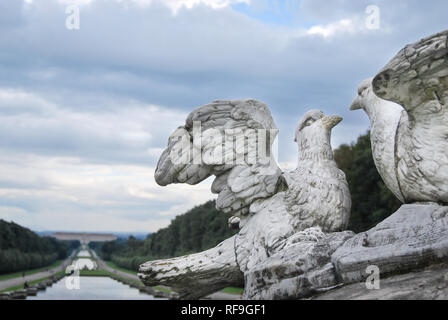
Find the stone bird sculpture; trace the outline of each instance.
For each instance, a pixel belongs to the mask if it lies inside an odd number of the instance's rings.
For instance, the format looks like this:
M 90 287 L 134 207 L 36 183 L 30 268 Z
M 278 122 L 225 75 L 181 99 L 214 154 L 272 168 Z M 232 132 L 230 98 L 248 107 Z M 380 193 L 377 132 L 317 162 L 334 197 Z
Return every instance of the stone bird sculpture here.
M 358 96 L 353 103 L 351 109 L 364 109 L 369 116 L 372 127 L 371 137 L 373 154 L 377 168 L 389 189 L 404 203 L 433 202 L 446 205 L 448 201 L 448 107 L 448 50 L 447 46 L 448 30 L 426 38 L 401 50 L 374 79 L 365 80 L 358 89 Z
M 363 109 L 368 116 L 371 123 L 370 137 L 371 141 L 373 159 L 379 173 L 386 185 L 401 202 L 405 202 L 398 182 L 395 167 L 395 138 L 402 113 L 404 109 L 396 103 L 379 98 L 373 91 L 372 83 L 373 77 L 363 81 L 358 88 L 358 95 L 351 105 L 350 110 L 354 110 Z
M 297 230 L 301 230 L 315 226 L 321 227 L 324 232 L 332 232 L 345 230 L 350 216 L 351 199 L 344 172 L 337 167 L 331 146 L 331 130 L 343 119 L 338 116 L 325 116 L 323 112 L 315 110 L 311 110 L 304 115 L 296 128 L 295 139 L 298 145 L 299 156 L 297 169 L 291 172 L 286 172 L 283 176 L 287 182 L 288 187 L 285 198 L 287 210 L 295 217 L 294 225 Z
M 198 108 L 189 115 L 184 126 L 177 129 L 169 138 L 168 147 L 160 157 L 155 174 L 156 182 L 163 186 L 173 183 L 197 184 L 213 175 L 215 179 L 211 187 L 212 192 L 219 195 L 216 201 L 216 209 L 232 214 L 229 224 L 240 228 L 238 233 L 210 250 L 182 257 L 147 262 L 141 265 L 139 276 L 146 285 L 152 286 L 161 284 L 170 286 L 179 293 L 181 298 L 199 298 L 225 287 L 242 285 L 245 281 L 245 298 L 252 299 L 296 296 L 294 292 L 265 289 L 263 296 L 257 295 L 261 286 L 266 288 L 266 274 L 255 271 L 277 254 L 299 243 L 313 245 L 325 238 L 326 234 L 344 230 L 347 226 L 351 204 L 350 194 L 344 173 L 338 169 L 334 160 L 330 142 L 332 128 L 343 119 L 337 116 L 326 116 L 320 111 L 309 111 L 298 124 L 295 136 L 299 149 L 299 162 L 296 170 L 282 173 L 273 156 L 271 148 L 278 131 L 266 104 L 253 100 L 236 100 L 232 101 L 217 101 Z M 281 273 L 281 278 L 296 277 L 315 267 L 312 262 L 305 265 L 295 260 L 290 269 Z M 328 256 L 333 245 L 321 246 L 322 252 L 313 253 L 319 266 L 326 259 L 321 259 L 320 255 Z M 306 255 L 311 251 L 304 248 L 300 253 Z M 328 243 L 332 243 L 338 240 L 333 237 Z M 268 282 L 274 280 L 271 273 Z

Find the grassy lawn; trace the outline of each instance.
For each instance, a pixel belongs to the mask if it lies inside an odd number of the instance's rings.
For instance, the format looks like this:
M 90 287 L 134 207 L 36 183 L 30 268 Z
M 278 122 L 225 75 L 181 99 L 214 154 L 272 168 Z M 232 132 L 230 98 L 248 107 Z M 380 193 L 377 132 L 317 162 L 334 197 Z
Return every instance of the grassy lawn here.
M 64 260 L 57 260 L 52 264 L 46 267 L 24 271 L 25 273 L 25 275 L 30 275 L 44 271 L 45 271 L 48 269 L 56 268 L 62 264 Z M 14 278 L 22 277 L 23 272 L 14 272 L 16 273 L 12 273 L 1 275 L 0 276 L 0 281 L 6 280 Z
M 101 270 L 80 270 L 80 276 L 90 276 L 107 277 L 111 277 L 113 274 L 108 271 L 99 269 Z
M 8 288 L 1 290 L 0 293 L 3 292 L 13 291 L 17 290 L 24 289 L 24 285 L 22 282 L 22 284 Z M 27 284 L 32 285 L 33 285 L 46 280 L 50 278 L 51 277 L 47 277 L 39 279 L 32 281 L 31 281 Z M 64 271 L 61 271 L 56 273 L 52 276 L 62 275 L 66 275 Z
M 110 261 L 105 261 L 106 264 L 110 267 L 114 269 L 118 270 L 131 274 L 135 275 L 138 273 L 135 271 L 123 268 L 115 264 L 114 262 Z
M 232 294 L 238 295 L 243 294 L 244 289 L 242 288 L 241 288 L 230 287 L 226 288 L 220 291 L 222 292 Z
M 165 287 L 154 286 L 156 287 L 153 287 L 153 289 L 160 291 L 167 292 L 169 293 L 173 291 L 169 288 Z

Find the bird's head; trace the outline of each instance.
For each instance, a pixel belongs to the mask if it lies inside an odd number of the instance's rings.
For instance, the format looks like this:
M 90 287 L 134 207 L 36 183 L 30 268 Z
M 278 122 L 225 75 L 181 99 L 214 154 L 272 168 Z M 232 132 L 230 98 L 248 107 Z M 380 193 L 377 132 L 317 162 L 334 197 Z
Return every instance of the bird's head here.
M 312 110 L 306 113 L 299 122 L 295 134 L 295 142 L 297 142 L 299 146 L 299 151 L 304 152 L 307 150 L 321 152 L 325 149 L 327 151 L 332 152 L 330 143 L 331 137 L 331 132 L 332 128 L 342 121 L 342 117 L 338 116 L 326 116 L 322 111 Z
M 373 91 L 372 82 L 373 78 L 368 78 L 361 82 L 361 83 L 358 88 L 358 94 L 356 98 L 354 100 L 351 105 L 350 110 L 357 110 L 362 109 L 367 113 L 369 114 L 369 106 L 372 106 L 378 99 L 374 93 Z
M 342 117 L 338 116 L 327 116 L 321 111 L 315 110 L 311 110 L 306 113 L 299 122 L 296 129 L 295 138 L 295 142 L 299 142 L 302 136 L 309 136 L 318 134 L 320 132 L 331 132 L 331 129 L 342 121 Z

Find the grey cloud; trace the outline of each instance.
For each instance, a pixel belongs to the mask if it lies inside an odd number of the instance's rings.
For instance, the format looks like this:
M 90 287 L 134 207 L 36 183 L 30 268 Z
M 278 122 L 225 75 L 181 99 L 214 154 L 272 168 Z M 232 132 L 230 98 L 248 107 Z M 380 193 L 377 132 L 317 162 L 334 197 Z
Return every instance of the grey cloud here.
M 24 21 L 21 14 L 23 7 L 23 1 L 0 1 L 0 25 L 3 30 L 15 27 L 21 25 Z
M 384 5 L 383 16 L 395 24 L 394 33 L 375 32 L 352 35 L 344 35 L 330 41 L 317 37 L 299 37 L 295 40 L 281 39 L 283 30 L 271 29 L 231 11 L 217 11 L 202 7 L 192 11 L 185 10 L 173 18 L 168 8 L 152 6 L 147 9 L 123 9 L 120 4 L 95 2 L 91 7 L 82 8 L 82 26 L 79 32 L 71 32 L 63 28 L 60 5 L 46 5 L 37 9 L 42 14 L 35 14 L 26 28 L 18 28 L 17 32 L 23 40 L 6 50 L 8 58 L 25 60 L 26 72 L 15 82 L 42 90 L 60 87 L 75 95 L 96 92 L 100 94 L 123 96 L 166 106 L 189 109 L 217 98 L 248 97 L 274 100 L 275 107 L 286 113 L 299 101 L 320 103 L 329 101 L 325 94 L 309 91 L 316 84 L 325 91 L 335 91 L 334 100 L 346 98 L 349 89 L 355 91 L 357 82 L 377 71 L 410 37 L 410 25 L 403 31 L 401 23 L 412 19 L 398 19 L 402 14 L 399 5 Z M 314 4 L 305 1 L 303 5 L 310 13 L 317 6 L 333 13 L 332 18 L 344 17 L 337 12 L 359 13 L 357 2 L 340 1 L 336 3 Z M 61 70 L 54 77 L 36 80 L 28 75 L 29 70 L 40 66 L 30 54 L 24 59 L 24 52 L 31 52 L 45 64 L 56 66 Z M 2 81 L 7 83 L 21 67 L 16 65 Z M 432 23 L 441 27 L 442 19 Z M 418 30 L 417 38 L 426 31 Z
M 314 22 L 319 21 L 326 23 L 345 18 L 349 18 L 351 15 L 356 14 L 363 13 L 368 5 L 374 4 L 378 1 L 366 0 L 359 0 L 355 1 L 351 0 L 334 0 L 330 1 L 318 0 L 300 0 L 299 10 L 303 11 L 301 13 L 300 18 L 306 17 L 306 18 L 314 20 Z
M 420 13 L 420 4 L 415 1 L 379 2 L 385 26 L 392 26 L 392 30 L 338 35 L 330 39 L 319 37 L 291 36 L 291 30 L 267 26 L 229 10 L 216 11 L 205 7 L 182 11 L 176 17 L 164 6 L 152 6 L 146 9 L 136 8 L 124 9 L 119 3 L 97 1 L 81 10 L 81 29 L 76 32 L 65 30 L 63 6 L 50 2 L 36 2 L 35 11 L 22 11 L 22 18 L 27 20 L 27 25 L 17 25 L 12 32 L 2 31 L 4 53 L 0 81 L 2 85 L 21 86 L 47 94 L 57 101 L 59 107 L 100 113 L 113 108 L 126 108 L 126 98 L 187 110 L 214 100 L 251 97 L 267 102 L 278 116 L 295 114 L 298 118 L 310 107 L 330 110 L 345 117 L 344 125 L 355 127 L 360 123 L 367 124 L 362 115 L 348 112 L 348 106 L 361 80 L 376 73 L 404 44 L 443 26 L 445 19 L 442 14 L 432 13 L 433 19 L 422 28 L 421 22 L 428 19 Z M 8 146 L 48 153 L 55 152 L 68 155 L 89 154 L 97 149 L 102 156 L 101 161 L 146 161 L 142 146 L 133 149 L 109 138 L 93 136 L 62 124 L 37 133 L 29 129 L 24 137 L 18 132 L 11 132 Z M 364 13 L 367 2 L 345 1 L 302 1 L 301 6 L 303 13 L 323 23 Z M 290 131 L 296 123 L 285 122 L 281 129 Z M 2 134 L 9 135 L 5 127 Z M 283 147 L 289 143 L 280 142 Z
M 280 160 L 296 162 L 297 152 L 292 137 L 296 123 L 302 114 L 310 108 L 318 108 L 327 113 L 343 115 L 345 121 L 333 130 L 334 144 L 349 143 L 368 129 L 368 118 L 362 113 L 349 112 L 348 107 L 361 80 L 375 74 L 406 44 L 446 28 L 447 1 L 435 0 L 425 3 L 416 0 L 376 1 L 353 1 L 301 0 L 294 26 L 277 26 L 252 19 L 229 8 L 216 10 L 203 6 L 190 10 L 182 10 L 175 17 L 166 6 L 154 5 L 144 9 L 131 6 L 127 9 L 115 1 L 97 1 L 81 8 L 81 30 L 72 32 L 66 29 L 64 7 L 54 1 L 36 1 L 26 9 L 19 1 L 0 1 L 0 89 L 9 88 L 34 95 L 30 99 L 13 102 L 0 99 L 0 155 L 10 155 L 12 162 L 19 161 L 19 154 L 36 154 L 46 158 L 67 157 L 79 159 L 81 164 L 91 163 L 112 167 L 120 165 L 155 166 L 158 152 L 149 153 L 148 149 L 157 150 L 165 146 L 169 133 L 184 121 L 186 113 L 215 99 L 256 98 L 269 104 L 279 128 Z M 23 206 L 27 212 L 49 211 L 88 212 L 92 214 L 99 209 L 109 210 L 115 214 L 122 214 L 132 220 L 140 220 L 146 211 L 151 216 L 177 203 L 174 199 L 160 201 L 122 197 L 122 204 L 95 206 L 87 202 L 76 203 L 66 199 L 54 199 L 48 203 L 49 195 L 40 197 L 24 195 L 15 199 L 2 196 L 0 200 L 12 206 Z M 354 33 L 341 33 L 328 38 L 305 35 L 305 28 L 300 25 L 333 23 L 341 19 L 354 19 L 362 24 L 367 4 L 376 4 L 381 8 L 382 28 L 376 31 L 361 30 Z M 34 188 L 39 179 L 13 183 L 9 177 L 0 181 L 0 189 L 19 189 Z M 132 130 L 150 133 L 150 137 L 136 143 L 119 136 Z M 44 191 L 52 187 L 52 181 L 43 179 L 41 183 Z M 163 106 L 156 112 L 147 108 L 149 104 Z M 134 173 L 128 182 L 132 184 L 140 177 Z M 114 198 L 108 192 L 104 197 Z

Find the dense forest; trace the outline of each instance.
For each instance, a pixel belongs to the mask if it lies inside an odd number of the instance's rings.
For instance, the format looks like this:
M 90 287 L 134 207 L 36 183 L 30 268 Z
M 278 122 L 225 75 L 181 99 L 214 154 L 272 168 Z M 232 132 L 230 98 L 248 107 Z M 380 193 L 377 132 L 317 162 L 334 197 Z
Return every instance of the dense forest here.
M 13 222 L 7 222 L 0 219 L 0 274 L 22 271 L 31 269 L 49 266 L 57 260 L 66 258 L 73 249 L 79 246 L 79 241 L 60 241 L 50 237 L 40 237 L 32 231 Z
M 132 237 L 102 244 L 98 243 L 91 243 L 92 248 L 96 249 L 105 260 L 111 260 L 121 267 L 136 270 L 141 263 L 150 260 L 177 256 L 201 251 L 213 247 L 226 238 L 232 236 L 235 232 L 228 228 L 227 223 L 229 216 L 219 212 L 215 208 L 215 201 L 211 201 L 197 207 L 182 215 L 177 216 L 168 227 L 148 236 L 146 240 L 137 240 Z M 370 137 L 369 133 L 360 136 L 356 142 L 349 145 L 342 145 L 334 151 L 335 159 L 339 166 L 345 173 L 350 187 L 352 199 L 352 210 L 349 229 L 358 232 L 364 231 L 374 226 L 399 208 L 400 203 L 385 186 L 374 164 L 371 152 Z

